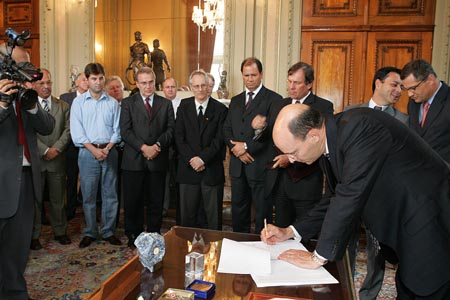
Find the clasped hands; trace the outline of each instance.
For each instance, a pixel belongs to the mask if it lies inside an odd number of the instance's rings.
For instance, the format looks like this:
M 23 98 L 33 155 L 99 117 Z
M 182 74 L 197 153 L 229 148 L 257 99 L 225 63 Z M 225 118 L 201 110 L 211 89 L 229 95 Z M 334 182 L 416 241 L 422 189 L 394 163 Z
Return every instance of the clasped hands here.
M 151 160 L 157 157 L 161 151 L 160 147 L 156 144 L 151 145 L 151 146 L 145 144 L 141 146 L 141 150 L 142 154 L 147 160 Z
M 57 148 L 49 147 L 45 155 L 43 157 L 44 160 L 49 161 L 55 159 L 61 152 L 61 150 Z
M 307 251 L 290 249 L 282 253 L 277 258 L 302 268 L 309 269 L 318 269 L 321 265 L 312 260 L 312 253 Z M 267 227 L 262 229 L 260 236 L 262 241 L 270 245 L 274 245 L 275 244 L 289 239 L 294 237 L 294 232 L 290 227 L 282 228 L 275 226 L 271 224 L 268 224 Z

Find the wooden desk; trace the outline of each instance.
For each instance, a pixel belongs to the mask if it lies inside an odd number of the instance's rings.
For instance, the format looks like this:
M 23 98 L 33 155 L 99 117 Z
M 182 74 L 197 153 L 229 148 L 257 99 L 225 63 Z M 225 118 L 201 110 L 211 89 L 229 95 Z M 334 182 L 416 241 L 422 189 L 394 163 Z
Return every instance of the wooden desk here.
M 222 239 L 226 238 L 238 241 L 260 241 L 259 235 L 246 234 L 179 227 L 175 226 L 164 236 L 166 249 L 162 268 L 152 273 L 142 267 L 137 256 L 136 256 L 107 280 L 102 285 L 91 297 L 92 300 L 135 300 L 140 294 L 147 300 L 151 299 L 151 291 L 155 292 L 154 300 L 168 288 L 184 289 L 185 285 L 184 262 L 185 255 L 192 250 L 205 253 L 205 269 L 203 275 L 203 280 L 214 282 L 216 285 L 215 300 L 247 299 L 249 293 L 253 292 L 303 298 L 324 300 L 328 299 L 339 300 L 356 299 L 348 259 L 335 263 L 328 263 L 325 267 L 338 280 L 339 284 L 308 286 L 288 286 L 257 288 L 250 275 L 225 274 L 216 272 L 220 255 L 221 243 Z M 205 242 L 205 247 L 192 247 L 191 242 L 195 233 L 201 234 Z

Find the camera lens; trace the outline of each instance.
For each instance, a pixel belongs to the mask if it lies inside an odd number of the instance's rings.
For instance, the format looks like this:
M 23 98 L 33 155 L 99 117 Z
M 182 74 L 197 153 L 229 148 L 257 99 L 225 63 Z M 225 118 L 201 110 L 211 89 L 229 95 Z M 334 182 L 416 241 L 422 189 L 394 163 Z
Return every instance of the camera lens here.
M 36 91 L 31 89 L 19 88 L 19 90 L 17 94 L 17 98 L 23 108 L 26 110 L 30 109 L 37 103 L 38 99 L 38 95 Z

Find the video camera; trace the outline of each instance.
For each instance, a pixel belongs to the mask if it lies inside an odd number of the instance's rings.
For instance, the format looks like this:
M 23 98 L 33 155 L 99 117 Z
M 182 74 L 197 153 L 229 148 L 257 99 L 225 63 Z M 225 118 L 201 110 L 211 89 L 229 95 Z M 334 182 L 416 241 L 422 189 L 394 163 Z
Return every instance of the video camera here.
M 7 54 L 5 55 L 0 63 L 0 79 L 9 79 L 19 83 L 32 82 L 42 79 L 43 74 L 39 69 L 29 62 L 22 62 L 16 63 L 12 58 L 12 53 L 15 46 L 23 46 L 26 41 L 30 38 L 31 33 L 28 29 L 19 34 L 9 27 L 5 32 L 6 37 L 6 50 Z M 38 96 L 37 92 L 31 89 L 24 88 L 23 86 L 18 86 L 18 92 L 10 95 L 2 94 L 0 95 L 1 101 L 10 103 L 15 100 L 20 102 L 21 106 L 26 110 L 34 106 L 38 100 Z

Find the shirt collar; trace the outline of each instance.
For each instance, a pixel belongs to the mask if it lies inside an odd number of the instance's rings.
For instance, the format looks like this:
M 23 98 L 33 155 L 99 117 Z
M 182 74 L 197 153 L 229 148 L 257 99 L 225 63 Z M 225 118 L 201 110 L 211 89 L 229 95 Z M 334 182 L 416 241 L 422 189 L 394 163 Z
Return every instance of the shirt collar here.
M 201 104 L 195 99 L 196 112 L 197 111 L 198 111 L 200 106 L 204 107 L 203 108 L 203 112 L 205 112 L 208 104 L 209 102 L 209 96 L 206 101 L 205 101 Z
M 256 88 L 253 92 L 252 90 L 253 94 L 252 96 L 253 98 L 254 99 L 258 93 L 261 89 L 263 85 L 262 83 L 261 83 L 258 88 Z M 247 96 L 250 91 L 246 88 L 245 87 L 246 93 L 246 98 Z
M 376 106 L 382 107 L 382 111 L 383 111 L 389 106 L 384 105 L 386 106 L 379 105 L 371 98 L 368 105 L 369 108 L 374 109 L 375 105 Z
M 294 104 L 297 102 L 295 101 L 300 101 L 301 104 L 303 104 L 306 99 L 311 93 L 311 92 L 310 90 L 307 94 L 307 95 L 300 99 L 292 99 L 292 104 Z

